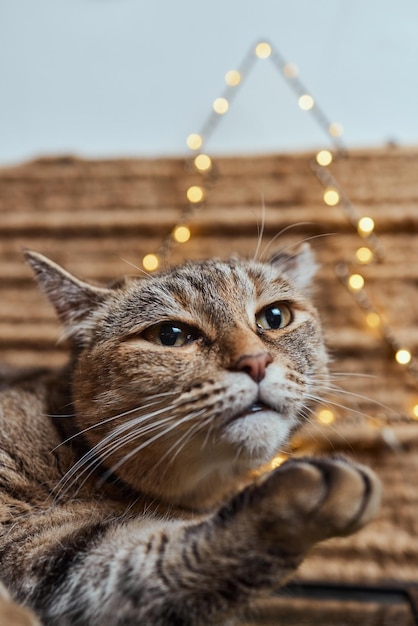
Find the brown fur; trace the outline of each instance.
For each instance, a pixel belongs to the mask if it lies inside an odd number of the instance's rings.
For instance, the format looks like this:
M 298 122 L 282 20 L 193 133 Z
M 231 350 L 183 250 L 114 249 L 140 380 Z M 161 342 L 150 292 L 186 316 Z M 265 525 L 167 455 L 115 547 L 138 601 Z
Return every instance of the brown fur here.
M 284 582 L 314 543 L 335 535 L 351 533 L 374 516 L 379 500 L 379 486 L 371 471 L 339 461 L 291 461 L 271 473 L 254 480 L 254 472 L 286 447 L 292 433 L 306 418 L 322 384 L 326 383 L 327 361 L 318 315 L 308 296 L 314 263 L 307 247 L 298 256 L 278 255 L 269 263 L 233 260 L 190 263 L 153 277 L 120 281 L 110 288 L 88 285 L 37 253 L 26 254 L 39 283 L 55 307 L 73 347 L 70 363 L 63 372 L 41 372 L 5 380 L 0 402 L 0 495 L 2 579 L 15 599 L 33 609 L 45 625 L 120 624 L 232 624 L 240 609 Z M 161 322 L 181 329 L 186 340 L 178 346 L 161 344 Z M 269 327 L 269 321 L 279 307 L 282 311 L 283 327 Z

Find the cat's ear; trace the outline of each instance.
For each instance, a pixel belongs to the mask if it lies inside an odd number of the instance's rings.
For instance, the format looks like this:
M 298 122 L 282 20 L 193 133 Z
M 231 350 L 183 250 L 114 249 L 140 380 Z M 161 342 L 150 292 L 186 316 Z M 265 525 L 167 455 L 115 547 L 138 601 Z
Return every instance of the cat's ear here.
M 278 251 L 270 260 L 271 264 L 278 267 L 280 271 L 284 273 L 295 283 L 297 287 L 303 290 L 309 289 L 312 285 L 312 280 L 318 268 L 311 248 L 308 243 L 303 243 L 295 253 L 282 252 Z
M 53 305 L 62 323 L 66 326 L 69 335 L 77 335 L 76 329 L 90 313 L 100 305 L 112 293 L 109 289 L 92 285 L 77 278 L 46 257 L 36 252 L 29 250 L 23 250 L 26 260 L 32 268 L 39 286 Z

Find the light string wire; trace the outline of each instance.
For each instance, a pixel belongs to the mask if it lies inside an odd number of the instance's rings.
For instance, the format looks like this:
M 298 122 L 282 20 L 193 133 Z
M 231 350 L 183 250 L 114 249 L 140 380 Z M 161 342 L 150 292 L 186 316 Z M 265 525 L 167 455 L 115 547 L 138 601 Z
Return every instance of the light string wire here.
M 374 304 L 367 291 L 365 278 L 359 270 L 350 270 L 354 266 L 365 266 L 374 262 L 382 263 L 386 255 L 385 248 L 375 232 L 375 222 L 370 216 L 361 215 L 329 168 L 332 163 L 347 157 L 348 153 L 342 139 L 343 131 L 342 125 L 329 119 L 300 78 L 297 66 L 287 61 L 272 44 L 266 41 L 260 41 L 248 51 L 237 70 L 230 70 L 225 75 L 226 86 L 221 93 L 213 102 L 211 111 L 198 132 L 191 133 L 185 140 L 192 156 L 186 162 L 186 169 L 191 173 L 201 175 L 201 183 L 189 187 L 186 192 L 186 204 L 177 223 L 163 240 L 156 253 L 147 254 L 142 261 L 145 270 L 151 272 L 156 270 L 162 261 L 166 261 L 173 246 L 178 243 L 185 243 L 192 237 L 189 224 L 196 212 L 204 207 L 207 195 L 216 184 L 219 177 L 216 164 L 203 148 L 217 128 L 222 116 L 228 112 L 231 104 L 258 61 L 269 59 L 296 95 L 299 108 L 303 111 L 308 111 L 321 129 L 326 133 L 332 148 L 320 150 L 309 162 L 312 173 L 324 189 L 323 200 L 327 206 L 340 208 L 363 242 L 358 249 L 352 262 L 340 261 L 335 268 L 336 275 L 365 314 L 366 324 L 372 329 L 377 329 L 390 348 L 397 363 L 418 379 L 418 364 L 408 348 L 400 344 L 383 315 Z M 331 424 L 336 417 L 330 409 L 324 408 L 316 415 L 322 424 Z M 410 412 L 413 419 L 418 419 L 418 397 Z

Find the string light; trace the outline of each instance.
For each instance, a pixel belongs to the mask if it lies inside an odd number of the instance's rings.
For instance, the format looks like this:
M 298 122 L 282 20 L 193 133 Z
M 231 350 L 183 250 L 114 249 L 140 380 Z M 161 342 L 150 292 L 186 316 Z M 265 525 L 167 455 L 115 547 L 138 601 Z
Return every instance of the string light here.
M 344 132 L 343 126 L 337 122 L 330 122 L 298 77 L 300 72 L 295 64 L 286 62 L 275 48 L 266 42 L 259 42 L 237 70 L 230 70 L 225 75 L 226 90 L 224 94 L 213 102 L 211 115 L 203 126 L 200 133 L 191 133 L 186 140 L 188 148 L 193 151 L 200 151 L 204 143 L 215 129 L 222 115 L 229 110 L 232 99 L 253 66 L 256 59 L 270 59 L 279 71 L 289 82 L 290 87 L 296 94 L 299 108 L 304 111 L 309 111 L 333 142 L 333 152 L 321 149 L 311 161 L 312 172 L 325 188 L 323 196 L 324 203 L 329 206 L 339 205 L 361 237 L 367 238 L 367 246 L 360 246 L 354 255 L 358 264 L 367 265 L 375 259 L 380 262 L 384 256 L 384 249 L 374 232 L 375 225 L 372 217 L 364 216 L 358 219 L 355 208 L 328 169 L 329 165 L 338 158 L 345 156 L 345 150 L 340 139 Z M 364 310 L 366 323 L 372 329 L 379 328 L 381 334 L 393 350 L 397 362 L 410 368 L 415 374 L 418 370 L 411 364 L 413 360 L 410 351 L 405 348 L 399 348 L 393 335 L 380 314 L 375 308 L 368 297 L 364 285 L 364 277 L 357 273 L 350 273 L 345 263 L 338 263 L 344 269 L 336 271 L 361 308 Z M 216 174 L 211 159 L 207 154 L 199 153 L 193 159 L 194 169 L 205 177 L 203 185 L 192 185 L 187 191 L 187 196 L 190 206 L 184 210 L 178 224 L 166 237 L 158 252 L 167 254 L 173 241 L 180 243 L 188 241 L 191 235 L 189 227 L 185 223 L 195 209 L 194 205 L 203 206 L 207 191 L 215 184 Z M 153 271 L 159 267 L 160 255 L 150 254 L 144 257 L 143 264 L 146 271 Z M 324 424 L 331 423 L 336 419 L 333 412 L 328 409 L 323 409 L 317 415 L 318 421 Z M 414 408 L 414 418 L 418 420 L 418 403 Z M 282 462 L 280 454 L 276 463 Z
M 356 252 L 356 258 L 358 262 L 362 264 L 366 264 L 370 263 L 373 259 L 374 255 L 371 249 L 367 247 L 360 247 Z
M 239 85 L 241 81 L 241 74 L 239 71 L 235 70 L 231 70 L 226 73 L 225 77 L 225 81 L 227 85 L 231 87 L 235 87 Z
M 385 255 L 385 251 L 381 242 L 373 232 L 374 224 L 372 218 L 366 216 L 359 219 L 355 208 L 341 188 L 339 184 L 333 175 L 323 163 L 330 159 L 326 150 L 318 153 L 315 158 L 310 160 L 310 166 L 313 173 L 326 190 L 331 189 L 335 189 L 339 195 L 339 205 L 341 209 L 346 215 L 350 222 L 356 229 L 359 235 L 368 239 L 368 246 L 376 259 L 381 262 Z M 344 156 L 344 151 L 340 146 L 336 151 L 336 157 L 340 158 Z M 333 194 L 324 194 L 324 199 L 330 198 L 333 202 Z M 332 161 L 335 159 L 331 153 Z
M 308 94 L 304 94 L 300 96 L 298 100 L 298 104 L 301 109 L 305 111 L 308 111 L 312 109 L 314 105 L 314 101 L 313 97 Z
M 205 194 L 204 189 L 200 186 L 194 185 L 190 187 L 189 187 L 186 193 L 188 199 L 190 203 L 199 203 L 203 201 Z
M 344 131 L 343 127 L 340 123 L 336 122 L 334 122 L 329 125 L 328 130 L 329 133 L 331 137 L 337 138 L 342 136 Z
M 229 103 L 227 99 L 223 97 L 220 97 L 215 99 L 213 103 L 213 109 L 217 114 L 222 115 L 226 113 L 228 111 L 229 107 Z
M 283 73 L 283 74 L 286 78 L 291 79 L 295 78 L 297 77 L 299 72 L 298 68 L 295 64 L 291 63 L 285 63 L 282 69 Z
M 360 291 L 364 286 L 364 278 L 359 274 L 353 274 L 349 277 L 348 282 L 348 284 L 349 288 L 353 291 Z
M 210 157 L 206 154 L 201 153 L 195 157 L 194 162 L 196 169 L 200 172 L 205 172 L 210 170 L 212 166 L 212 162 Z
M 400 348 L 395 337 L 382 316 L 376 309 L 369 297 L 364 286 L 365 282 L 363 277 L 359 274 L 350 274 L 349 270 L 346 264 L 341 262 L 335 268 L 337 274 L 340 279 L 353 295 L 357 303 L 365 312 L 367 325 L 372 329 L 379 328 L 380 333 L 390 347 L 393 351 L 396 362 L 401 365 L 407 367 L 411 374 L 418 378 L 418 370 L 413 359 L 410 351 L 404 347 Z
M 379 327 L 381 323 L 381 319 L 378 313 L 374 312 L 375 311 L 371 311 L 366 314 L 366 321 L 367 325 L 371 328 L 377 328 Z
M 272 50 L 270 44 L 266 42 L 261 42 L 257 44 L 255 48 L 255 52 L 256 56 L 260 59 L 266 59 L 271 56 Z
M 402 348 L 396 351 L 395 357 L 396 361 L 401 365 L 407 365 L 411 362 L 412 356 L 408 349 Z
M 412 407 L 412 415 L 414 419 L 418 419 L 418 403 Z
M 321 409 L 317 414 L 317 420 L 321 423 L 325 425 L 327 425 L 332 424 L 335 420 L 335 414 L 329 409 Z
M 201 135 L 196 133 L 191 133 L 193 134 L 189 134 L 186 140 L 186 143 L 189 149 L 194 150 L 199 150 L 201 147 L 203 143 L 203 139 Z
M 328 150 L 322 150 L 317 153 L 316 158 L 317 163 L 322 166 L 326 166 L 330 165 L 333 159 L 332 153 Z
M 358 222 L 358 231 L 361 236 L 367 236 L 371 234 L 374 230 L 375 226 L 374 220 L 370 217 L 366 216 L 361 218 Z
M 178 226 L 174 229 L 173 234 L 173 236 L 175 240 L 179 243 L 184 243 L 188 241 L 190 239 L 191 235 L 190 229 L 186 226 Z
M 159 264 L 159 259 L 157 255 L 151 253 L 146 255 L 145 255 L 142 261 L 143 266 L 145 270 L 150 271 L 154 271 L 158 268 Z
M 339 203 L 340 199 L 339 191 L 333 188 L 329 188 L 327 189 L 326 189 L 323 195 L 324 202 L 329 206 L 335 206 Z
M 356 218 L 354 207 L 346 196 L 329 184 L 336 181 L 326 168 L 332 161 L 332 154 L 328 155 L 328 151 L 321 151 L 316 155 L 315 162 L 319 168 L 311 166 L 314 173 L 322 184 L 326 186 L 323 197 L 325 204 L 332 206 L 340 204 L 352 224 L 356 226 L 358 234 L 368 240 L 369 246 L 362 246 L 357 249 L 355 257 L 359 264 L 366 265 L 372 262 L 376 256 L 378 262 L 384 259 L 384 249 L 374 232 L 375 226 L 374 220 L 369 216 L 364 216 L 359 219 Z M 354 296 L 358 304 L 365 312 L 367 325 L 372 329 L 379 328 L 382 336 L 395 353 L 395 359 L 400 365 L 407 366 L 413 375 L 418 376 L 418 369 L 414 364 L 411 352 L 405 348 L 398 349 L 396 339 L 391 331 L 383 321 L 381 316 L 375 309 L 364 288 L 365 282 L 362 275 L 355 273 L 350 275 L 347 266 L 343 263 L 339 263 L 336 270 L 342 281 Z M 332 124 L 329 128 L 330 134 L 336 136 L 343 130 Z

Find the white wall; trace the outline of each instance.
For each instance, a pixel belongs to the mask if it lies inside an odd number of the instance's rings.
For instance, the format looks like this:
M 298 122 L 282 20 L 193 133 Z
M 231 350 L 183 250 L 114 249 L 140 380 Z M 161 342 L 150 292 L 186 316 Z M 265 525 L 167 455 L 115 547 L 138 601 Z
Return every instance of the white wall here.
M 304 81 L 328 116 L 343 123 L 348 146 L 374 146 L 393 140 L 403 144 L 418 144 L 418 0 L 165 0 L 0 0 L 0 165 L 46 154 L 73 153 L 85 156 L 166 155 L 185 153 L 185 136 L 199 129 L 210 111 L 213 99 L 222 92 L 224 72 L 237 66 L 252 44 L 267 37 L 287 59 L 298 64 Z M 207 147 L 213 152 L 259 152 L 316 147 L 328 142 L 309 116 L 299 110 L 288 87 L 269 62 L 260 60 Z

